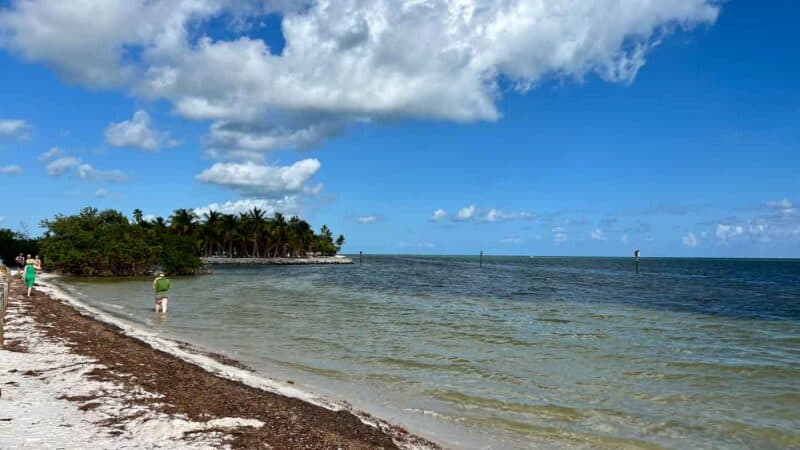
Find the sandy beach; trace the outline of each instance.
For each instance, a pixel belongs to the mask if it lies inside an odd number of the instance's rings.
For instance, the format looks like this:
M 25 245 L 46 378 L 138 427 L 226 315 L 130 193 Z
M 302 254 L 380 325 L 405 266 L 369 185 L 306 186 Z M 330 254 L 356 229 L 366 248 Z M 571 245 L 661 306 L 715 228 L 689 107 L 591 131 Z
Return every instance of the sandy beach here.
M 0 448 L 255 448 L 306 449 L 439 448 L 434 444 L 410 435 L 406 431 L 348 407 L 346 403 L 317 397 L 294 388 L 290 380 L 276 381 L 257 377 L 235 361 L 197 350 L 186 344 L 167 340 L 135 330 L 113 320 L 101 321 L 95 311 L 77 303 L 45 278 L 39 282 L 30 298 L 25 297 L 20 278 L 12 277 L 9 304 L 5 322 L 5 344 L 0 353 Z

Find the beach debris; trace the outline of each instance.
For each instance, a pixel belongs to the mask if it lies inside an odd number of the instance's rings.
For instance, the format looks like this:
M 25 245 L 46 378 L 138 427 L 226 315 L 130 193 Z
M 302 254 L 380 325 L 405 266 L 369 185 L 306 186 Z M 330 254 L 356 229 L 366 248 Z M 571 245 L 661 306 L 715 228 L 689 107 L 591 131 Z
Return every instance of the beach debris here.
M 228 365 L 211 355 L 187 351 L 189 347 L 132 329 L 127 325 L 109 318 L 104 321 L 89 307 L 78 302 L 47 282 L 43 289 L 24 303 L 14 302 L 9 337 L 22 340 L 29 348 L 29 354 L 0 353 L 0 364 L 21 369 L 12 379 L 20 385 L 13 388 L 11 416 L 34 418 L 14 432 L 17 440 L 33 433 L 42 437 L 39 447 L 46 447 L 52 442 L 67 448 L 79 447 L 78 442 L 94 442 L 98 448 L 152 448 L 159 446 L 183 448 L 329 448 L 336 444 L 346 448 L 439 448 L 434 444 L 419 446 L 410 444 L 427 441 L 411 439 L 387 423 L 362 414 L 346 404 L 315 396 L 283 383 L 257 376 L 251 372 Z M 35 392 L 36 396 L 15 404 L 13 398 L 20 392 Z M 38 375 L 25 377 L 22 372 Z

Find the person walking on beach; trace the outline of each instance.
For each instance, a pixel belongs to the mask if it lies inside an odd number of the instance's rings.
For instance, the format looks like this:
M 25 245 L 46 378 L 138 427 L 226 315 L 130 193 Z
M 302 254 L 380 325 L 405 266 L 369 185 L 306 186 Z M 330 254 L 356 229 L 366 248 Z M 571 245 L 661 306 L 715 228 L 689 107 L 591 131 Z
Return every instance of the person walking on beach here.
M 15 259 L 15 261 L 17 265 L 18 270 L 21 271 L 24 269 L 25 265 L 25 257 L 23 253 L 20 253 Z
M 159 312 L 160 307 L 163 313 L 167 313 L 168 299 L 168 292 L 170 288 L 170 280 L 166 278 L 164 273 L 160 272 L 153 282 L 153 287 L 155 291 L 155 312 Z
M 20 273 L 20 277 L 25 278 L 27 265 L 29 262 L 33 261 L 31 256 L 29 253 L 28 255 L 22 258 L 22 261 Z
M 34 259 L 34 265 L 36 269 L 37 272 L 42 271 L 41 260 L 37 254 Z
M 36 271 L 35 261 L 32 259 L 28 259 L 24 271 L 24 278 L 28 289 L 27 292 L 27 296 L 30 297 L 32 288 L 35 282 L 37 269 Z

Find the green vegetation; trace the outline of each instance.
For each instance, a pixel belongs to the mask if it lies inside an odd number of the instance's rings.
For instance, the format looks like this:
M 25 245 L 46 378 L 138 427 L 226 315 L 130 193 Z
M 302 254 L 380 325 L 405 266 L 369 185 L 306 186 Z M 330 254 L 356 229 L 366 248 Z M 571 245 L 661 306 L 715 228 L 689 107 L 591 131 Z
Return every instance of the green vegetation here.
M 39 248 L 38 241 L 24 234 L 8 229 L 0 229 L 0 258 L 6 266 L 13 267 L 15 263 L 14 260 L 19 253 L 35 256 L 39 253 Z
M 327 225 L 321 228 L 319 234 L 315 233 L 307 222 L 295 216 L 287 221 L 282 214 L 277 213 L 272 217 L 267 217 L 261 209 L 255 208 L 247 212 L 238 215 L 231 215 L 210 211 L 198 218 L 190 210 L 177 210 L 171 219 L 172 225 L 180 228 L 182 236 L 193 236 L 201 242 L 200 254 L 204 256 L 253 257 L 304 257 L 310 254 L 326 256 L 335 255 L 344 243 L 344 236 L 340 235 L 335 241 Z
M 51 220 L 44 220 L 41 225 L 46 230 L 40 241 L 41 250 L 46 266 L 54 270 L 81 276 L 136 276 L 148 274 L 156 266 L 172 274 L 196 274 L 202 266 L 199 256 L 262 257 L 303 257 L 309 254 L 336 255 L 344 242 L 343 235 L 334 241 L 331 231 L 325 225 L 316 235 L 308 223 L 295 216 L 286 221 L 283 215 L 277 214 L 270 218 L 257 208 L 237 216 L 210 211 L 200 218 L 191 210 L 178 208 L 168 220 L 158 217 L 151 221 L 145 220 L 141 210 L 134 210 L 132 222 L 120 212 L 113 210 L 99 211 L 93 208 L 85 208 L 79 214 L 69 216 L 59 215 Z

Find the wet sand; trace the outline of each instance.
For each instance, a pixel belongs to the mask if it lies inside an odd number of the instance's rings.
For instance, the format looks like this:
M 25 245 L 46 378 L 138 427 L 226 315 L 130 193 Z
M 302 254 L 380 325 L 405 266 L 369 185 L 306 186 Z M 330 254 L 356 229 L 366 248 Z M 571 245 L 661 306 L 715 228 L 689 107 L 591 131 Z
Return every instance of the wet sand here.
M 35 289 L 31 298 L 25 298 L 22 282 L 16 277 L 11 285 L 9 311 L 25 314 L 40 333 L 48 339 L 62 344 L 93 367 L 84 374 L 89 382 L 111 383 L 129 392 L 145 392 L 151 395 L 135 395 L 124 399 L 125 408 L 120 408 L 116 417 L 107 418 L 96 425 L 107 429 L 111 435 L 125 433 L 129 422 L 140 418 L 144 412 L 208 425 L 183 432 L 186 443 L 203 441 L 205 433 L 215 447 L 223 443 L 233 448 L 328 449 L 363 449 L 436 448 L 435 444 L 417 438 L 398 428 L 377 420 L 372 425 L 368 415 L 344 410 L 333 410 L 297 399 L 266 391 L 218 376 L 173 355 L 153 348 L 140 340 L 124 335 L 119 328 L 82 314 L 74 308 Z M 119 402 L 119 396 L 101 390 L 90 395 L 63 396 L 85 411 L 99 408 L 106 402 Z M 7 339 L 4 351 L 25 352 L 29 344 L 23 335 Z M 232 418 L 248 426 L 214 426 Z M 39 377 L 44 374 L 30 371 L 21 376 Z

